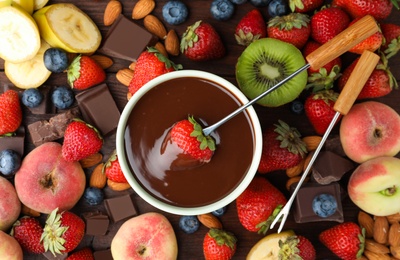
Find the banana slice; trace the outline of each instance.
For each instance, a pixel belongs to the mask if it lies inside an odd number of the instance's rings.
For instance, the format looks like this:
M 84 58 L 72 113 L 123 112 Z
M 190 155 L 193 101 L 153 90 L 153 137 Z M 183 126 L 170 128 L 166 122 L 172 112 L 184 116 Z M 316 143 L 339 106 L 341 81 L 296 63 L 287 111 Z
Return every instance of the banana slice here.
M 38 51 L 40 47 L 40 37 L 38 28 L 35 22 L 27 12 L 19 7 L 13 6 L 5 6 L 0 9 L 0 58 L 15 63 L 23 62 L 32 59 Z
M 16 4 L 25 10 L 28 14 L 32 15 L 34 8 L 34 0 L 13 0 L 12 3 L 12 5 L 14 5 Z
M 246 260 L 277 260 L 279 259 L 278 255 L 280 247 L 279 246 L 279 242 L 280 240 L 285 241 L 287 237 L 291 236 L 295 234 L 292 230 L 288 230 L 280 233 L 273 233 L 266 236 L 256 243 L 251 249 L 248 254 L 246 258 Z
M 51 46 L 42 39 L 40 48 L 35 57 L 30 60 L 20 63 L 13 63 L 5 60 L 4 67 L 5 73 L 9 80 L 17 87 L 23 89 L 36 88 L 42 85 L 49 77 L 51 73 L 44 65 L 43 58 L 44 52 Z
M 0 9 L 1 7 L 10 6 L 12 2 L 12 1 L 13 0 L 0 0 Z
M 93 53 L 99 47 L 101 40 L 101 33 L 96 25 L 89 16 L 73 4 L 62 3 L 46 6 L 35 12 L 33 16 L 37 23 L 42 37 L 53 47 L 58 47 L 72 53 Z
M 34 0 L 34 10 L 38 10 L 42 8 L 47 4 L 49 0 Z

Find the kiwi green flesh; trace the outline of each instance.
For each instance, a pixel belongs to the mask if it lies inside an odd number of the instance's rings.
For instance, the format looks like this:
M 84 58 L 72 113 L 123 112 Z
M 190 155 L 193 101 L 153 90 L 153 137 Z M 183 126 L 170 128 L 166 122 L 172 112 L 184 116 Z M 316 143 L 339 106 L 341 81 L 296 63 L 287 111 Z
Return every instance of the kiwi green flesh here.
M 240 89 L 249 99 L 253 99 L 281 81 L 306 64 L 305 60 L 300 50 L 293 45 L 273 38 L 262 38 L 250 44 L 242 53 L 238 59 L 236 66 L 236 79 Z M 307 71 L 305 70 L 258 101 L 258 104 L 269 107 L 277 107 L 290 102 L 297 98 L 304 89 L 307 83 Z

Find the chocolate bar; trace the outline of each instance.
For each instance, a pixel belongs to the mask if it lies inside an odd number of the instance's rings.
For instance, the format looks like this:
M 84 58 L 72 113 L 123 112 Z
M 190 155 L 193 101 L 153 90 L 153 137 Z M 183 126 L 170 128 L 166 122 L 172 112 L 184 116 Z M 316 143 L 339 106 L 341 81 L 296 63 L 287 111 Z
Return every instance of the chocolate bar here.
M 152 46 L 158 41 L 157 37 L 152 34 L 130 19 L 121 14 L 113 24 L 110 28 L 105 37 L 103 43 L 101 47 L 98 51 L 101 53 L 108 55 L 112 57 L 124 59 L 130 61 L 136 61 L 140 54 L 144 51 L 147 46 Z
M 24 153 L 24 148 L 25 134 L 25 130 L 24 126 L 20 126 L 15 133 L 15 135 L 9 136 L 4 136 L 0 137 L 0 151 L 7 149 L 10 149 L 16 152 L 23 157 Z
M 321 151 L 315 161 L 312 168 L 312 176 L 314 180 L 320 184 L 328 184 L 335 181 L 339 181 L 343 175 L 355 168 L 355 164 L 350 160 L 340 156 L 330 151 Z
M 120 112 L 107 86 L 104 82 L 103 84 L 98 85 L 81 92 L 76 95 L 76 99 L 84 121 L 92 125 L 98 129 L 103 136 L 107 135 L 114 131 L 117 127 L 120 116 Z
M 294 218 L 296 223 L 316 222 L 325 221 L 335 221 L 341 223 L 344 221 L 343 211 L 342 204 L 342 195 L 341 197 L 342 190 L 340 186 L 336 181 L 332 183 L 327 185 L 321 185 L 317 183 L 304 183 L 298 191 L 295 201 L 294 214 Z M 313 200 L 318 196 L 323 194 L 331 195 L 335 199 L 336 205 L 336 209 L 333 214 L 328 215 L 324 217 L 319 216 L 313 208 Z M 291 189 L 295 189 L 295 185 L 292 185 Z
M 74 118 L 79 117 L 79 109 L 76 107 L 52 117 L 48 120 L 43 120 L 37 121 L 28 125 L 28 130 L 32 139 L 32 143 L 36 146 L 38 146 L 46 142 L 54 141 L 63 137 L 67 126 Z
M 109 218 L 107 215 L 103 214 L 100 212 L 89 212 L 83 214 L 83 218 L 86 224 L 86 235 L 104 235 L 107 233 L 109 225 Z
M 111 250 L 109 249 L 105 249 L 107 250 L 103 250 L 95 251 L 93 254 L 95 260 L 113 260 L 112 253 L 111 255 Z
M 127 194 L 120 196 L 116 197 L 107 199 L 104 200 L 104 204 L 108 214 L 114 223 L 127 218 L 135 216 L 138 214 L 136 208 L 132 199 L 131 194 Z

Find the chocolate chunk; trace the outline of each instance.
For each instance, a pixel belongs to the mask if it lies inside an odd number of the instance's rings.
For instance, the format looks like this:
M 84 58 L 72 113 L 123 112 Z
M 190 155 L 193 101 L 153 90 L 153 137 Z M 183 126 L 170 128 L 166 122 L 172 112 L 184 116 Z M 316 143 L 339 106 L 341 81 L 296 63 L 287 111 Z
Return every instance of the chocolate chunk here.
M 109 249 L 105 250 L 95 251 L 93 254 L 95 260 L 113 260 L 112 253 L 111 255 L 111 251 L 112 250 Z
M 341 192 L 342 192 L 340 185 L 336 182 L 326 185 L 321 185 L 317 183 L 304 183 L 299 190 L 295 199 L 294 216 L 296 223 L 316 222 L 325 221 L 335 221 L 341 223 L 344 221 Z M 331 195 L 335 198 L 336 202 L 336 211 L 331 215 L 324 217 L 319 216 L 314 212 L 312 203 L 315 198 L 322 194 L 326 194 Z M 293 190 L 296 186 L 292 186 Z
M 16 152 L 23 157 L 24 153 L 24 149 L 25 133 L 25 128 L 21 125 L 17 130 L 14 135 L 10 136 L 4 136 L 0 137 L 0 151 L 7 149 L 10 149 Z
M 314 180 L 320 184 L 328 184 L 335 181 L 339 181 L 345 173 L 349 172 L 355 168 L 355 164 L 350 160 L 342 157 L 332 152 L 328 151 L 321 151 L 315 161 L 312 168 L 312 176 Z
M 89 212 L 83 214 L 83 218 L 86 224 L 86 235 L 104 235 L 107 233 L 109 225 L 109 218 L 107 215 L 103 214 L 100 212 Z
M 28 128 L 32 141 L 35 146 L 38 146 L 46 142 L 54 141 L 63 137 L 67 126 L 72 120 L 74 118 L 79 117 L 79 109 L 76 107 L 52 117 L 48 120 L 43 120 L 35 122 L 29 125 L 28 124 Z
M 60 254 L 56 254 L 55 257 L 51 251 L 46 251 L 46 252 L 42 254 L 46 259 L 53 260 L 60 260 L 65 259 L 69 256 L 68 255 L 67 253 Z
M 104 82 L 103 84 L 98 85 L 81 92 L 76 95 L 76 99 L 82 115 L 84 121 L 96 127 L 104 137 L 114 131 L 117 127 L 120 116 L 120 112 L 107 86 Z
M 113 24 L 107 33 L 104 39 L 103 43 L 101 47 L 98 51 L 104 54 L 117 58 L 119 58 L 131 61 L 136 61 L 140 54 L 144 51 L 147 46 L 153 46 L 157 42 L 157 38 L 145 29 L 140 26 L 130 19 L 121 14 Z
M 330 151 L 336 153 L 337 155 L 345 157 L 346 155 L 341 144 L 340 137 L 339 135 L 333 135 L 329 137 L 328 138 L 324 144 L 324 150 Z
M 113 222 L 117 222 L 124 219 L 135 216 L 138 214 L 136 208 L 132 199 L 131 194 L 127 194 L 127 195 L 120 196 L 108 199 L 105 199 L 104 202 L 106 209 L 109 215 Z
M 47 86 L 42 86 L 38 88 L 40 92 L 41 92 L 43 96 L 43 100 L 42 101 L 37 107 L 31 108 L 27 107 L 32 113 L 33 114 L 52 114 L 56 113 L 56 109 L 51 100 L 51 87 Z

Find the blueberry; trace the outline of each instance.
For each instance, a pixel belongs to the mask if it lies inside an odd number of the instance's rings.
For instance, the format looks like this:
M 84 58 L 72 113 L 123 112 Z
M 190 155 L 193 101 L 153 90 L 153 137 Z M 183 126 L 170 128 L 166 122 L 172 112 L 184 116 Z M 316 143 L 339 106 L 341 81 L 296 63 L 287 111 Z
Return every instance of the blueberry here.
M 104 197 L 103 191 L 101 189 L 94 187 L 87 187 L 84 192 L 83 197 L 86 203 L 90 205 L 91 206 L 99 205 L 103 201 Z
M 23 91 L 22 98 L 22 103 L 26 106 L 30 108 L 32 108 L 36 107 L 42 102 L 43 98 L 43 94 L 36 88 L 31 88 Z
M 337 208 L 337 202 L 334 196 L 333 196 L 329 194 L 320 194 L 315 197 L 312 202 L 312 207 L 315 214 L 323 218 L 329 217 L 335 213 Z
M 226 206 L 224 207 L 223 207 L 214 211 L 211 212 L 212 214 L 218 217 L 224 215 L 227 209 L 227 206 Z
M 247 0 L 230 0 L 231 2 L 238 5 L 243 4 L 247 2 Z
M 165 21 L 166 22 L 172 25 L 177 25 L 182 23 L 187 20 L 186 19 L 188 15 L 188 9 L 186 5 L 183 2 L 174 0 L 173 1 L 169 1 L 163 6 L 162 10 L 162 14 Z
M 185 233 L 190 234 L 196 232 L 199 228 L 200 224 L 199 221 L 196 216 L 181 216 L 180 220 L 179 221 L 179 226 Z
M 70 107 L 74 102 L 74 94 L 72 90 L 68 87 L 64 86 L 58 86 L 53 92 L 51 98 L 53 103 L 57 108 L 61 109 L 65 109 Z
M 46 68 L 50 71 L 55 73 L 59 73 L 65 71 L 68 67 L 68 57 L 67 52 L 61 49 L 57 48 L 50 48 L 45 51 L 44 56 L 44 64 Z
M 7 149 L 0 151 L 0 173 L 1 173 L 6 176 L 13 176 L 18 169 L 20 168 L 21 164 L 21 156 L 15 151 L 11 149 Z
M 272 0 L 250 0 L 250 3 L 257 7 L 267 6 L 271 1 Z
M 232 17 L 233 13 L 235 8 L 233 3 L 228 0 L 213 0 L 213 3 L 212 1 L 211 6 L 210 11 L 213 17 L 218 20 L 227 20 Z
M 288 5 L 287 2 L 288 1 L 280 0 L 273 0 L 269 3 L 268 8 L 268 14 L 272 17 L 278 16 L 282 16 L 288 14 L 290 10 Z
M 304 105 L 302 101 L 298 99 L 297 99 L 293 101 L 292 100 L 290 108 L 293 113 L 299 115 L 303 114 L 304 110 Z

